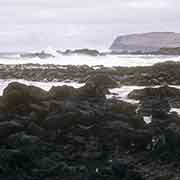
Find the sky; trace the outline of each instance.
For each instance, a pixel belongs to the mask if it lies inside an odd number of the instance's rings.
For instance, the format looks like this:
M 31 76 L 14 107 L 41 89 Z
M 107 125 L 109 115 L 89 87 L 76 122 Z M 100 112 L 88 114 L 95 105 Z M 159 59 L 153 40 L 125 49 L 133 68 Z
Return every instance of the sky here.
M 43 48 L 52 47 L 57 49 L 76 48 L 84 48 L 82 47 L 92 48 L 107 49 L 110 45 L 116 36 L 124 34 L 159 31 L 180 32 L 180 23 L 179 19 L 180 15 L 180 0 L 0 0 L 0 52 L 5 51 L 27 51 L 45 49 Z

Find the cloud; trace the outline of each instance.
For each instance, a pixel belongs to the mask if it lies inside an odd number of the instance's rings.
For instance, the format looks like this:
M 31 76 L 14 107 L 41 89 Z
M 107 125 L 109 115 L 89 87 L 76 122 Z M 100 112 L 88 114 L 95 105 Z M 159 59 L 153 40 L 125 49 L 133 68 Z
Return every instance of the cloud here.
M 138 32 L 157 31 L 178 31 L 180 28 L 180 24 L 179 20 L 180 14 L 179 8 L 180 4 L 180 0 L 0 0 L 0 22 L 1 26 L 0 33 L 0 48 L 2 48 L 6 45 L 11 46 L 15 46 L 19 43 L 21 47 L 25 46 L 37 46 L 39 47 L 45 44 L 46 42 L 58 45 L 60 41 L 65 47 L 72 43 L 73 39 L 77 42 L 82 37 L 82 43 L 86 42 L 89 37 L 91 42 L 96 42 L 100 44 L 111 42 L 113 38 L 119 34 Z M 67 41 L 63 39 L 64 37 L 68 39 Z M 36 41 L 36 45 L 32 43 Z

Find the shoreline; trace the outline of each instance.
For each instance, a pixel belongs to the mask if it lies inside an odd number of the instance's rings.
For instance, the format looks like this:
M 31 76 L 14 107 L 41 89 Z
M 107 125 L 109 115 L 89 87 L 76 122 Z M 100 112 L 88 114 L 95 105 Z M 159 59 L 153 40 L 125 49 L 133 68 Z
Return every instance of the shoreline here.
M 167 61 L 169 62 L 159 63 L 152 66 L 148 66 L 142 67 L 144 66 L 134 67 L 112 67 L 96 66 L 92 67 L 85 65 L 79 66 L 71 65 L 65 66 L 67 65 L 55 65 L 47 64 L 49 65 L 31 64 L 8 65 L 2 64 L 0 66 L 0 79 L 22 79 L 30 81 L 40 81 L 45 82 L 50 81 L 59 82 L 68 80 L 69 81 L 75 81 L 81 83 L 85 83 L 86 79 L 90 76 L 94 74 L 107 74 L 111 76 L 117 82 L 122 85 L 135 85 L 142 86 L 161 85 L 165 84 L 176 85 L 180 85 L 180 73 L 179 75 L 180 62 Z

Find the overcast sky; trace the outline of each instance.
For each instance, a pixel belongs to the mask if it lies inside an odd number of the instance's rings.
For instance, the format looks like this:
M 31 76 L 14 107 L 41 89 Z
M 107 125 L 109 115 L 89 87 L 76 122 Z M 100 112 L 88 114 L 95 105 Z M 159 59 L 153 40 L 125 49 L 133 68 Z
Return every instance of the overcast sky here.
M 8 50 L 18 50 L 27 47 L 23 49 L 43 48 L 49 44 L 51 46 L 66 48 L 75 46 L 71 44 L 79 44 L 79 46 L 91 46 L 96 43 L 100 46 L 108 46 L 116 35 L 129 33 L 155 31 L 171 31 L 180 32 L 180 0 L 0 0 L 0 45 L 1 51 Z

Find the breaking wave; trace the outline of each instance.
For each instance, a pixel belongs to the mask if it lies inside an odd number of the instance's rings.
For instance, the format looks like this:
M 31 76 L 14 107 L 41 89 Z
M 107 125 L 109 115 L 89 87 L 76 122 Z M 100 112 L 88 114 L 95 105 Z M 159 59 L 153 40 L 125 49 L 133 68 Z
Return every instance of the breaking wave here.
M 44 51 L 44 52 L 50 54 L 48 55 L 52 55 L 52 57 L 44 58 L 36 57 L 30 58 L 32 57 L 23 57 L 22 58 L 20 54 L 0 54 L 0 64 L 29 64 L 27 63 L 39 64 L 43 65 L 44 64 L 65 65 L 82 65 L 95 66 L 102 65 L 106 67 L 120 66 L 124 67 L 145 66 L 151 66 L 157 63 L 163 63 L 161 62 L 171 61 L 180 62 L 180 56 L 175 56 L 155 55 L 113 55 L 107 54 L 109 55 L 94 56 L 78 54 L 69 55 L 65 55 L 57 53 L 56 51 L 50 48 L 49 48 Z

